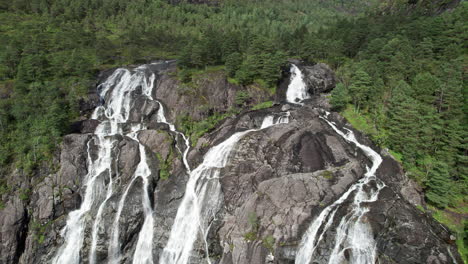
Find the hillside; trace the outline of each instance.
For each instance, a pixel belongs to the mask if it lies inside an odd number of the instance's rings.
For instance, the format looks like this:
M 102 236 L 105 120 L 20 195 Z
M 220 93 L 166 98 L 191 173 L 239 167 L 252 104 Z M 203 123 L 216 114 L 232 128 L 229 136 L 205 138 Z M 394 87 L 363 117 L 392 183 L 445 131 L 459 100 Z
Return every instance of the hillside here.
M 307 233 L 313 238 L 314 249 L 308 252 L 320 263 L 372 263 L 370 259 L 357 258 L 355 248 L 345 251 L 347 240 L 334 240 L 341 229 L 351 233 L 356 228 L 365 228 L 364 233 L 382 234 L 364 242 L 375 247 L 374 259 L 384 263 L 460 262 L 455 246 L 466 263 L 467 255 L 468 182 L 467 145 L 466 31 L 467 3 L 458 1 L 225 1 L 98 0 L 76 1 L 15 0 L 0 2 L 0 181 L 1 263 L 64 263 L 71 259 L 94 263 L 118 260 L 127 263 L 145 259 L 163 263 L 184 263 L 183 258 L 199 264 L 208 256 L 215 263 L 308 263 L 300 253 Z M 192 242 L 174 240 L 180 210 L 189 210 L 190 180 L 212 150 L 232 136 L 251 130 L 252 134 L 238 138 L 228 149 L 219 172 L 226 176 L 215 185 L 222 190 L 219 195 L 209 195 L 197 217 L 191 218 L 206 229 L 194 232 Z M 81 225 L 83 245 L 67 256 L 65 231 Z M 139 235 L 152 229 L 152 258 L 143 253 Z M 85 209 L 90 190 L 89 176 L 107 166 L 102 175 L 95 174 L 98 195 Z M 335 215 L 359 223 L 369 221 L 369 227 L 347 225 L 344 230 Z M 301 101 L 290 101 L 291 89 L 300 89 Z M 361 191 L 373 198 L 352 203 L 353 196 L 359 197 Z M 355 140 L 339 134 L 354 130 Z M 180 250 L 179 261 L 166 252 Z M 74 211 L 79 225 L 69 226 Z M 279 197 L 297 199 L 295 206 Z M 342 252 L 331 247 L 334 242 L 343 246 Z M 413 226 L 410 231 L 404 229 L 406 220 Z M 375 163 L 376 169 L 372 174 L 368 171 Z M 293 77 L 304 75 L 302 82 Z M 127 226 L 119 235 L 119 226 Z

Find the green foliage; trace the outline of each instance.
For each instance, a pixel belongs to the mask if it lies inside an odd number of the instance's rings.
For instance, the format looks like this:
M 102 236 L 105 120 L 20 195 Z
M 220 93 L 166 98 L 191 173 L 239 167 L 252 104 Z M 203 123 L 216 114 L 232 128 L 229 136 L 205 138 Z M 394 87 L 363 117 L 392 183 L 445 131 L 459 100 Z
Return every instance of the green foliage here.
M 244 239 L 247 241 L 253 241 L 258 239 L 257 235 L 259 227 L 259 220 L 257 214 L 254 212 L 249 212 L 247 218 L 248 224 L 250 225 L 251 231 L 244 234 Z
M 451 187 L 451 182 L 447 180 L 449 177 L 449 172 L 447 164 L 440 162 L 436 162 L 429 171 L 427 185 L 429 188 L 427 192 L 426 191 L 426 196 L 429 201 L 441 208 L 447 207 L 450 201 Z
M 235 100 L 236 105 L 241 107 L 246 105 L 248 101 L 250 98 L 250 96 L 247 91 L 246 91 L 240 90 L 242 91 L 237 91 L 236 95 Z
M 47 229 L 47 227 L 53 222 L 48 222 L 43 224 L 34 220 L 30 222 L 30 228 L 34 233 L 34 239 L 40 244 L 42 244 L 44 242 L 45 238 L 45 233 Z
M 266 237 L 262 239 L 262 243 L 264 247 L 268 249 L 271 252 L 269 253 L 274 253 L 275 238 L 271 235 L 267 235 Z
M 331 98 L 330 102 L 332 105 L 334 110 L 339 111 L 341 111 L 345 109 L 347 105 L 350 101 L 350 97 L 349 96 L 348 91 L 345 86 L 341 83 L 340 83 L 336 85 L 331 94 Z
M 193 146 L 196 146 L 198 139 L 206 133 L 212 130 L 222 120 L 234 114 L 238 113 L 239 110 L 234 109 L 226 113 L 219 113 L 215 112 L 210 116 L 200 121 L 192 120 L 190 116 L 186 114 L 178 117 L 177 119 L 177 123 L 180 128 L 184 133 L 190 137 L 191 142 Z
M 271 101 L 265 101 L 267 102 L 263 102 L 256 105 L 252 107 L 252 110 L 258 110 L 268 108 L 273 106 L 273 102 Z
M 438 221 L 448 227 L 451 231 L 455 233 L 456 239 L 456 243 L 459 251 L 465 263 L 468 261 L 468 222 L 464 216 L 468 213 L 468 208 L 465 201 L 461 200 L 456 202 L 456 206 L 452 208 L 440 209 L 435 207 L 429 206 L 429 210 L 432 212 L 432 216 Z
M 229 77 L 234 77 L 236 73 L 239 69 L 242 63 L 242 55 L 238 52 L 234 52 L 228 55 L 227 54 L 225 61 L 226 71 Z
M 326 170 L 322 172 L 321 175 L 323 178 L 328 179 L 333 179 L 333 172 Z
M 259 228 L 259 220 L 257 214 L 254 212 L 250 212 L 248 215 L 248 222 L 251 227 L 253 231 L 257 232 Z
M 168 179 L 170 176 L 170 168 L 172 160 L 173 153 L 171 148 L 168 158 L 165 161 L 159 153 L 156 153 L 156 156 L 159 162 L 159 177 L 164 180 Z
M 349 87 L 349 94 L 350 94 L 354 104 L 358 110 L 366 103 L 368 99 L 368 95 L 371 89 L 372 83 L 371 77 L 364 71 L 359 69 L 360 70 L 357 70 L 355 74 L 351 80 L 351 84 Z
M 29 196 L 31 191 L 30 189 L 21 189 L 20 191 L 19 198 L 23 201 L 27 201 L 29 200 Z
M 333 51 L 316 53 L 317 58 L 329 61 L 336 61 L 333 57 L 346 58 L 336 71 L 341 82 L 332 93 L 331 102 L 334 108 L 341 111 L 348 121 L 355 127 L 369 135 L 381 146 L 389 148 L 396 158 L 402 162 L 408 174 L 425 188 L 427 201 L 434 205 L 443 208 L 453 206 L 455 200 L 468 195 L 466 145 L 467 117 L 466 88 L 463 83 L 463 68 L 466 63 L 466 56 L 463 52 L 460 45 L 467 36 L 464 19 L 468 6 L 462 3 L 452 12 L 447 12 L 439 16 L 422 16 L 417 12 L 403 16 L 397 12 L 387 15 L 371 14 L 352 20 L 341 20 L 335 25 L 316 34 L 316 38 L 339 44 L 332 46 Z M 346 94 L 351 98 L 352 107 L 344 107 L 348 101 Z
M 257 239 L 257 233 L 252 231 L 250 232 L 246 232 L 248 233 L 244 234 L 244 239 L 247 241 L 253 241 Z
M 354 107 L 350 105 L 348 105 L 346 109 L 342 112 L 342 114 L 351 125 L 358 130 L 363 132 L 368 135 L 375 141 L 378 143 L 383 144 L 382 140 L 378 140 L 380 135 L 377 131 L 371 120 L 364 115 L 362 115 L 355 111 Z

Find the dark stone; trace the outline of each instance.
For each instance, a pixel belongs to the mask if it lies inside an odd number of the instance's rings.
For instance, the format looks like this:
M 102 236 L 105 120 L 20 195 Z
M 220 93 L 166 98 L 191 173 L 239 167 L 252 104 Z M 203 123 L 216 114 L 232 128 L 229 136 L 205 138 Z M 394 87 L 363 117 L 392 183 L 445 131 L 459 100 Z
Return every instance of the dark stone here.
M 87 120 L 83 120 L 75 122 L 71 125 L 70 133 L 83 133 L 81 134 L 93 133 L 98 125 L 100 124 L 100 121 L 92 119 L 85 119 Z

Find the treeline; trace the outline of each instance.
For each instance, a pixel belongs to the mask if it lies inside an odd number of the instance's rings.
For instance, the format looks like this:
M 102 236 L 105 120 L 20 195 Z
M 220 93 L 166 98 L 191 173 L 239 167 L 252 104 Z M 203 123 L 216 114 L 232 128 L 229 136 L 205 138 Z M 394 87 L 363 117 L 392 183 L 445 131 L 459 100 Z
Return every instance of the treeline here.
M 225 1 L 217 5 L 193 5 L 185 3 L 173 5 L 161 0 L 139 0 L 133 1 L 111 0 L 0 0 L 0 167 L 4 169 L 18 167 L 31 174 L 39 165 L 50 160 L 63 134 L 67 133 L 69 124 L 78 117 L 78 102 L 87 92 L 93 81 L 97 70 L 160 58 L 180 58 L 181 75 L 190 80 L 190 69 L 224 64 L 230 77 L 243 84 L 258 81 L 270 86 L 275 84 L 287 56 L 296 56 L 298 46 L 304 36 L 316 31 L 321 27 L 329 25 L 346 14 L 337 11 L 335 7 L 363 10 L 366 6 L 366 2 L 358 1 L 346 3 L 337 0 L 324 2 L 291 0 L 281 1 Z
M 401 16 L 397 14 L 390 16 L 367 16 L 353 21 L 345 20 L 338 22 L 336 26 L 317 35 L 317 39 L 329 40 L 335 43 L 344 43 L 336 49 L 327 51 L 323 54 L 312 53 L 315 58 L 330 60 L 339 65 L 339 75 L 341 82 L 332 93 L 332 103 L 337 110 L 344 110 L 352 103 L 352 110 L 364 116 L 377 132 L 373 136 L 380 145 L 391 149 L 401 158 L 409 175 L 421 183 L 426 189 L 426 197 L 433 204 L 442 208 L 463 201 L 468 193 L 467 118 L 467 87 L 464 83 L 466 68 L 466 40 L 468 36 L 466 29 L 467 5 L 464 3 L 455 10 L 439 16 Z

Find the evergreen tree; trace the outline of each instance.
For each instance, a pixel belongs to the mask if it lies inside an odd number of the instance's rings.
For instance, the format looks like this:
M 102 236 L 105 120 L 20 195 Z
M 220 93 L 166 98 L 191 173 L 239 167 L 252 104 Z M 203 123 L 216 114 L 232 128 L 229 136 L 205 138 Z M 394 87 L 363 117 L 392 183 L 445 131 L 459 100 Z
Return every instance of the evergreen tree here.
M 349 88 L 349 93 L 357 110 L 360 110 L 362 106 L 364 106 L 367 100 L 367 97 L 370 90 L 372 86 L 372 81 L 370 76 L 364 71 L 360 69 L 358 70 L 357 70 L 353 78 L 352 79 L 351 84 Z
M 436 91 L 440 85 L 440 82 L 438 78 L 429 73 L 427 72 L 416 75 L 413 81 L 412 86 L 414 90 L 413 97 L 418 100 L 425 105 L 429 106 L 435 102 L 435 95 Z
M 225 68 L 226 66 L 226 71 L 229 77 L 234 77 L 237 71 L 240 67 L 242 63 L 242 56 L 241 54 L 237 52 L 233 52 L 226 57 Z
M 426 196 L 429 201 L 440 208 L 444 208 L 448 206 L 452 195 L 450 182 L 449 178 L 448 165 L 442 162 L 436 162 L 432 170 L 429 172 L 428 177 Z
M 350 100 L 349 96 L 348 91 L 345 86 L 341 83 L 338 83 L 334 89 L 332 90 L 330 103 L 332 104 L 334 110 L 339 111 L 343 110 L 347 107 L 346 106 Z
M 198 42 L 196 42 L 192 47 L 190 59 L 191 63 L 191 65 L 197 68 L 205 67 L 206 63 L 205 59 L 207 58 L 206 55 L 205 48 L 202 43 Z

